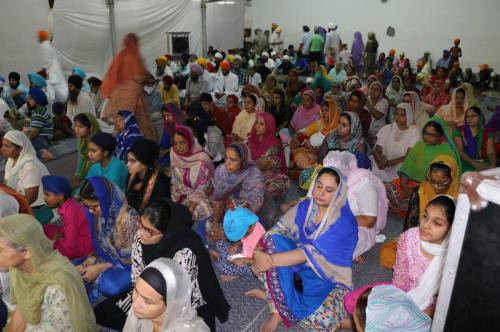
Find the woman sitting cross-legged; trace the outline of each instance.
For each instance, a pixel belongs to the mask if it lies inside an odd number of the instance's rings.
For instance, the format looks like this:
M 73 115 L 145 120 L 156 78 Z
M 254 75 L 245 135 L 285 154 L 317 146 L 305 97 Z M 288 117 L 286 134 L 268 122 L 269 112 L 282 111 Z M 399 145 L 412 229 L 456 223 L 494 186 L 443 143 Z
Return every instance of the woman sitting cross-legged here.
M 127 183 L 127 189 L 126 194 L 128 204 L 140 213 L 151 199 L 161 197 L 170 197 L 170 179 L 163 174 L 158 168 L 156 163 L 159 155 L 159 147 L 156 142 L 143 138 L 141 138 L 132 145 L 127 155 L 127 165 L 130 174 Z
M 485 126 L 484 115 L 479 107 L 473 106 L 466 110 L 465 115 L 465 123 L 454 130 L 453 135 L 454 141 L 460 154 L 462 162 L 462 172 L 469 171 L 482 171 L 496 166 L 497 158 L 494 141 L 493 131 Z
M 292 149 L 296 148 L 299 144 L 305 146 L 315 152 L 318 150 L 326 136 L 335 130 L 338 125 L 341 111 L 336 102 L 332 99 L 326 99 L 321 106 L 321 118 L 313 123 L 313 124 L 301 130 L 297 131 L 292 140 L 291 145 Z
M 202 148 L 193 134 L 191 128 L 184 126 L 177 126 L 173 138 L 173 147 L 170 151 L 172 189 L 171 194 L 172 201 L 187 206 L 193 215 L 195 223 L 205 220 L 212 215 L 212 209 L 207 199 L 213 194 L 213 178 L 215 170 L 210 157 L 208 153 Z
M 279 198 L 285 195 L 290 185 L 290 181 L 287 175 L 287 171 L 284 152 L 281 141 L 276 136 L 276 130 L 275 121 L 272 115 L 266 112 L 259 112 L 250 135 L 248 144 L 252 158 L 264 177 L 266 182 L 266 189 L 270 197 L 274 199 Z
M 86 215 L 90 225 L 92 240 L 95 251 L 82 261 L 77 267 L 87 285 L 88 295 L 92 304 L 96 303 L 100 296 L 109 297 L 131 289 L 130 275 L 131 267 L 131 249 L 134 235 L 139 227 L 139 216 L 135 210 L 127 204 L 124 193 L 114 184 L 109 180 L 101 176 L 94 176 L 89 178 L 83 183 L 80 193 L 82 201 L 86 208 Z
M 52 248 L 52 244 L 45 236 L 41 226 L 33 217 L 23 214 L 19 214 L 0 219 L 0 265 L 4 268 L 9 268 L 12 291 L 12 302 L 16 304 L 7 327 L 8 331 L 42 332 L 47 331 L 78 331 L 87 332 L 96 331 L 95 318 L 85 294 L 85 288 L 78 272 L 72 264 L 56 250 Z
M 132 283 L 137 286 L 137 280 L 148 264 L 159 258 L 169 258 L 182 267 L 188 275 L 192 286 L 191 305 L 204 320 L 211 330 L 215 331 L 216 324 L 215 320 L 216 316 L 220 322 L 225 322 L 228 318 L 229 306 L 225 298 L 211 263 L 208 251 L 199 237 L 192 229 L 192 218 L 188 208 L 164 198 L 160 198 L 152 201 L 148 204 L 141 215 L 140 228 L 135 235 L 132 247 Z M 131 297 L 131 292 L 127 291 L 104 301 L 97 305 L 95 311 L 98 324 L 116 330 L 122 330 L 130 307 Z
M 185 332 L 206 332 L 210 331 L 209 327 L 197 316 L 195 311 L 190 302 L 191 298 L 191 285 L 188 274 L 177 264 L 172 260 L 164 258 L 160 258 L 150 263 L 141 274 L 133 291 L 133 303 L 123 330 L 125 332 L 151 331 L 156 332 L 168 331 Z
M 7 158 L 5 169 L 4 181 L 7 186 L 21 194 L 31 206 L 35 217 L 39 221 L 44 224 L 48 223 L 53 217 L 53 213 L 45 204 L 43 194 L 43 190 L 42 177 L 49 174 L 47 167 L 37 158 L 35 149 L 27 136 L 23 132 L 12 130 L 6 133 L 2 140 L 2 145 L 1 149 L 3 156 Z
M 287 212 L 278 223 L 263 238 L 264 251 L 256 250 L 253 256 L 254 261 L 253 266 L 254 271 L 262 279 L 266 291 L 258 290 L 250 291 L 247 295 L 269 300 L 272 315 L 261 327 L 261 331 L 276 331 L 282 321 L 288 327 L 298 324 L 303 328 L 309 330 L 324 330 L 333 331 L 341 327 L 341 322 L 349 316 L 343 305 L 343 299 L 352 286 L 352 258 L 357 240 L 357 227 L 356 220 L 349 207 L 347 200 L 347 190 L 345 181 L 340 173 L 333 168 L 325 167 L 319 173 L 306 198 Z
M 348 151 L 356 156 L 358 167 L 369 169 L 371 166 L 371 162 L 368 156 L 368 147 L 362 135 L 362 128 L 360 120 L 357 114 L 353 112 L 343 112 L 340 116 L 338 125 L 335 131 L 329 134 L 326 137 L 323 142 L 318 153 L 319 159 L 322 163 L 322 161 L 329 151 Z
M 265 179 L 263 175 L 256 165 L 250 160 L 250 153 L 246 144 L 241 143 L 239 144 L 231 144 L 226 150 L 226 154 L 225 163 L 218 166 L 215 173 L 214 180 L 214 184 L 215 190 L 211 201 L 213 209 L 213 217 L 210 226 L 210 234 L 215 240 L 224 238 L 222 223 L 223 216 L 228 209 L 240 206 L 246 207 L 258 215 L 262 210 L 266 189 Z
M 405 159 L 410 149 L 420 140 L 421 136 L 419 128 L 413 123 L 413 113 L 411 105 L 407 103 L 402 103 L 396 106 L 394 117 L 394 122 L 383 127 L 377 134 L 375 149 L 373 154 L 370 158 L 372 161 L 372 172 L 384 182 L 388 182 L 397 179 L 399 170 Z

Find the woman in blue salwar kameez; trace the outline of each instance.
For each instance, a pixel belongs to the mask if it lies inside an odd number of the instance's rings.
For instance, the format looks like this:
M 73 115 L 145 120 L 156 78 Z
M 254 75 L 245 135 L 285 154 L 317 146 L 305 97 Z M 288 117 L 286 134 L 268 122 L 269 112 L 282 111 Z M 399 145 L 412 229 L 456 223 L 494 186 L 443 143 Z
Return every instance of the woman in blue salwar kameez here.
M 346 184 L 339 171 L 330 167 L 324 167 L 319 173 L 306 198 L 289 210 L 273 228 L 266 234 L 261 242 L 263 250 L 255 252 L 253 268 L 264 283 L 266 297 L 271 309 L 271 316 L 262 326 L 261 331 L 275 331 L 282 322 L 288 327 L 298 324 L 306 330 L 332 331 L 341 327 L 342 320 L 349 317 L 344 308 L 343 299 L 352 287 L 352 257 L 357 241 L 357 224 L 347 201 Z M 259 297 L 259 290 L 248 295 Z M 260 291 L 260 298 L 264 293 Z

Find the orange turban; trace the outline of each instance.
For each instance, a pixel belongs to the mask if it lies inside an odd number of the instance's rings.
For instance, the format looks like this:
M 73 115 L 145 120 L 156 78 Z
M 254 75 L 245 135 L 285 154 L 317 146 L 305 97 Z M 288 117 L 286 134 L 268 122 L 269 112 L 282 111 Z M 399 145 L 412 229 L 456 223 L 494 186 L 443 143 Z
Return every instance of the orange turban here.
M 396 55 L 396 51 L 394 48 L 389 51 L 389 56 L 394 57 L 395 53 Z
M 38 39 L 39 37 L 40 41 L 44 41 L 49 39 L 49 32 L 45 30 L 40 30 L 36 33 L 38 34 Z
M 479 65 L 480 69 L 481 70 L 485 70 L 489 68 L 489 65 L 487 64 L 481 64 Z
M 229 70 L 231 67 L 231 65 L 229 61 L 225 60 L 221 62 L 220 67 L 223 70 Z

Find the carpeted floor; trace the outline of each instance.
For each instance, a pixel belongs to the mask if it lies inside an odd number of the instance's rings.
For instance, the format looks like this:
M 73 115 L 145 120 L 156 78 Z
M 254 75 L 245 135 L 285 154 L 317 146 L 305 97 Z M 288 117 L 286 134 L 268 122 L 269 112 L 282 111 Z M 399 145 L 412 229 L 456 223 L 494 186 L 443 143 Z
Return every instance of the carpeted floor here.
M 258 331 L 260 326 L 267 318 L 269 314 L 268 308 L 265 302 L 243 296 L 245 292 L 261 285 L 257 279 L 252 277 L 244 277 L 230 282 L 222 283 L 223 290 L 232 308 L 230 314 L 229 319 L 226 323 L 218 325 L 218 331 L 223 332 L 241 332 Z M 392 271 L 381 267 L 378 262 L 378 255 L 382 243 L 376 245 L 367 255 L 365 263 L 361 265 L 356 263 L 353 267 L 353 279 L 355 287 L 379 281 L 391 280 L 392 275 Z M 387 225 L 383 232 L 387 237 L 386 241 L 401 233 L 403 226 L 402 220 L 394 215 L 390 214 L 388 218 Z M 298 197 L 298 192 L 294 186 L 287 195 L 287 199 Z M 299 328 L 293 329 L 288 329 L 281 327 L 278 331 L 303 331 Z

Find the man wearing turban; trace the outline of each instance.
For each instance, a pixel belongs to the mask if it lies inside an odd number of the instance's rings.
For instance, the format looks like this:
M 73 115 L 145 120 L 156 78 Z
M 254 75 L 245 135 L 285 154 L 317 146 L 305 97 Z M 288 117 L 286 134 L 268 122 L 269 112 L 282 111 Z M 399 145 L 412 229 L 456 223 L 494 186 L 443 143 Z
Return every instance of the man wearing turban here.
M 239 89 L 238 80 L 238 76 L 231 72 L 231 62 L 225 60 L 220 63 L 220 71 L 216 75 L 216 79 L 213 93 L 214 101 L 215 105 L 219 107 L 225 107 L 227 102 L 226 100 L 227 96 L 233 94 L 237 95 Z
M 185 104 L 190 105 L 199 101 L 201 94 L 205 92 L 209 92 L 209 83 L 202 77 L 204 70 L 202 66 L 196 63 L 191 65 L 191 73 L 186 83 L 186 87 Z
M 96 115 L 95 107 L 92 101 L 90 96 L 86 93 L 82 92 L 83 80 L 81 76 L 74 74 L 68 77 L 68 97 L 66 109 L 66 115 L 72 120 L 77 114 L 82 113 L 90 113 Z

